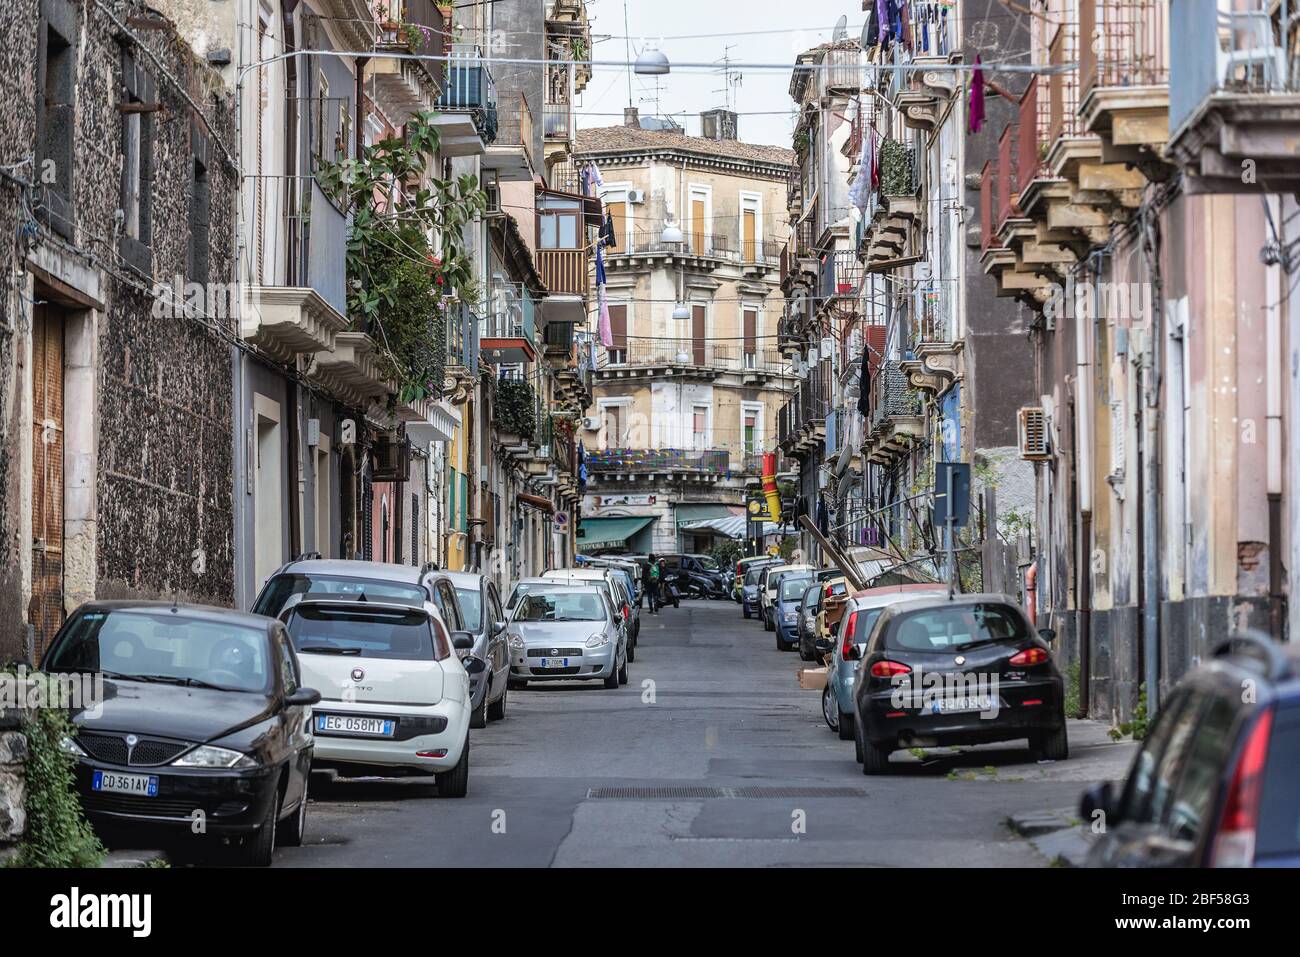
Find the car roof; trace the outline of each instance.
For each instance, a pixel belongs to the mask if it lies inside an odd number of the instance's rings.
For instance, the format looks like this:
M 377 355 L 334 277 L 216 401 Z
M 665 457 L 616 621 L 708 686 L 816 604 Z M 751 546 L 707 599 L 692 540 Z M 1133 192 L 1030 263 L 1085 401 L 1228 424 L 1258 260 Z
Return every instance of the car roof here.
M 396 602 L 368 601 L 364 602 L 352 599 L 321 598 L 323 599 L 304 599 L 291 606 L 289 610 L 295 612 L 305 607 L 322 606 L 355 610 L 401 611 L 405 612 L 416 611 L 431 619 L 437 615 L 436 607 Z
M 79 607 L 74 614 L 86 612 L 137 612 L 154 614 L 175 609 L 177 614 L 193 620 L 216 621 L 249 627 L 266 629 L 277 620 L 270 617 L 223 607 L 191 603 L 175 603 L 163 601 L 128 600 L 104 600 L 88 602 Z
M 968 607 L 980 604 L 1005 604 L 1024 612 L 1016 598 L 1006 594 L 990 593 L 957 594 L 950 600 L 945 590 L 940 590 L 930 595 L 910 597 L 906 600 L 890 604 L 890 614 L 897 615 L 916 610 L 938 606 Z
M 440 572 L 439 576 L 451 581 L 453 585 L 460 587 L 468 587 L 481 586 L 485 576 L 479 573 L 463 572 Z
M 617 571 L 617 569 L 603 568 L 562 568 L 549 570 L 543 573 L 542 578 L 548 580 L 567 578 L 589 580 L 603 580 L 608 572 Z
M 425 574 L 420 567 L 400 564 L 337 559 L 305 559 L 291 561 L 280 567 L 275 574 L 296 573 L 331 574 L 371 580 L 394 580 L 409 583 L 420 584 Z
M 887 606 L 915 600 L 927 595 L 946 597 L 946 589 L 930 586 L 923 588 L 909 588 L 905 590 L 901 587 L 892 587 L 868 589 L 855 593 L 851 598 L 851 609 L 867 609 Z
M 589 586 L 577 585 L 566 585 L 549 590 L 546 594 L 603 594 L 599 588 L 594 584 Z

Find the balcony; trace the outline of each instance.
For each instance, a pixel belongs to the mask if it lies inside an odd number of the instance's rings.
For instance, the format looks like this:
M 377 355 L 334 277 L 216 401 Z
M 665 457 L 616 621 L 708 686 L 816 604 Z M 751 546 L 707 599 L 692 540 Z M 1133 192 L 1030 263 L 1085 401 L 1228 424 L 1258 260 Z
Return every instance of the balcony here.
M 870 220 L 862 238 L 867 265 L 884 263 L 899 257 L 907 246 L 913 223 L 920 217 L 919 181 L 915 149 L 896 139 L 884 139 L 880 148 L 881 181 Z
M 666 448 L 655 449 L 615 448 L 588 451 L 586 463 L 589 475 L 605 482 L 652 481 L 661 478 L 709 483 L 715 483 L 725 478 L 730 470 L 730 453 L 725 449 L 691 450 Z
M 488 303 L 488 314 L 482 319 L 479 350 L 485 360 L 497 365 L 512 363 L 532 362 L 537 358 L 536 343 L 536 301 L 531 290 L 520 283 L 494 281 L 491 285 Z
M 584 249 L 537 249 L 535 256 L 538 271 L 548 291 L 543 307 L 547 322 L 581 323 L 586 320 L 586 298 L 589 292 L 588 255 Z
M 435 105 L 440 114 L 434 120 L 441 133 L 441 152 L 447 156 L 481 155 L 496 138 L 498 125 L 497 94 L 493 77 L 480 49 L 472 44 L 453 44 L 447 63 L 445 85 Z
M 572 333 L 572 326 L 547 326 L 548 337 L 553 329 L 568 329 L 572 341 L 565 356 L 565 363 L 554 371 L 555 395 L 561 403 L 580 415 L 591 405 L 594 395 L 593 386 L 596 363 L 594 337 L 588 333 Z
M 499 96 L 497 135 L 493 143 L 487 147 L 481 161 L 482 168 L 486 170 L 496 170 L 498 182 L 532 182 L 536 168 L 533 152 L 534 136 L 533 116 L 526 94 L 521 91 L 500 91 Z
M 341 43 L 339 49 L 363 51 L 372 49 L 376 40 L 377 28 L 376 18 L 368 0 L 322 0 L 316 10 L 322 18 L 327 18 L 336 25 Z
M 675 376 L 705 380 L 715 379 L 730 372 L 753 382 L 788 373 L 787 361 L 778 349 L 736 342 L 720 342 L 708 340 L 694 340 L 688 337 L 679 339 L 658 338 L 652 339 L 629 338 L 624 349 L 603 350 L 597 359 L 596 377 L 603 380 L 614 379 L 654 378 Z
M 919 394 L 911 388 L 899 361 L 891 359 L 882 363 L 871 384 L 870 413 L 867 425 L 867 436 L 862 449 L 868 460 L 887 466 L 910 450 L 914 442 L 924 437 L 925 431 Z
M 1082 93 L 1079 108 L 1082 128 L 1101 137 L 1103 162 L 1126 162 L 1144 171 L 1150 179 L 1165 179 L 1169 170 L 1161 155 L 1169 132 L 1169 0 L 1078 0 L 1081 36 L 1095 38 L 1094 42 L 1080 45 L 1079 68 Z
M 862 265 L 854 250 L 828 250 L 819 256 L 819 272 L 818 295 L 821 300 L 821 309 L 838 299 L 856 299 L 860 287 L 864 276 Z
M 911 348 L 914 358 L 900 362 L 900 368 L 907 377 L 911 388 L 925 391 L 935 395 L 942 395 L 960 376 L 959 358 L 964 344 L 955 339 L 948 314 L 944 307 L 939 293 L 921 290 L 916 293 Z
M 525 377 L 504 377 L 497 380 L 493 422 L 502 447 L 511 455 L 518 458 L 527 458 L 532 456 L 537 441 L 540 411 L 536 390 Z
M 1288 193 L 1300 190 L 1300 166 L 1296 160 L 1296 143 L 1300 124 L 1300 72 L 1297 68 L 1297 47 L 1300 42 L 1300 22 L 1295 14 L 1295 4 L 1285 6 L 1262 0 L 1245 0 L 1229 13 L 1210 0 L 1187 0 L 1170 23 L 1170 47 L 1179 53 L 1171 61 L 1168 155 L 1188 173 L 1188 191 Z M 1287 27 L 1281 24 L 1278 8 L 1292 10 Z M 1242 176 L 1246 160 L 1252 161 L 1253 178 Z
M 449 395 L 454 403 L 461 403 L 468 397 L 478 377 L 479 361 L 479 346 L 478 323 L 466 305 L 458 303 L 444 319 L 446 342 L 446 364 L 444 370 L 444 393 Z
M 377 56 L 371 60 L 367 74 L 373 81 L 374 99 L 390 121 L 399 125 L 407 122 L 418 112 L 429 109 L 438 98 L 444 75 L 442 60 L 400 60 Z M 432 0 L 381 0 L 375 4 L 380 22 L 374 48 L 378 52 L 412 53 L 439 58 L 445 54 L 447 25 L 440 10 Z
M 565 102 L 548 102 L 544 104 L 543 110 L 544 122 L 544 138 L 549 141 L 569 141 L 573 139 L 574 132 L 572 104 Z
M 822 361 L 812 368 L 778 414 L 778 446 L 785 454 L 801 459 L 807 457 L 823 445 L 825 438 L 825 421 L 833 406 L 833 378 L 828 361 Z

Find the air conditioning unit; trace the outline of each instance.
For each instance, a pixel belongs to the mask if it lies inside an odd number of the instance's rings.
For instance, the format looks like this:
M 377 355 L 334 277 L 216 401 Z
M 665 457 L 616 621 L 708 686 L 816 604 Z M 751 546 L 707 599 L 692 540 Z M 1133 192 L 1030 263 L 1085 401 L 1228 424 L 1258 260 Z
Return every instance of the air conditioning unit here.
M 1051 457 L 1046 414 L 1044 407 L 1024 407 L 1019 410 L 1018 419 L 1019 444 L 1021 457 L 1028 460 L 1045 460 Z
M 626 201 L 630 204 L 641 204 L 645 202 L 645 191 L 637 189 L 628 189 L 626 192 Z
M 589 416 L 582 419 L 582 427 L 588 431 L 598 431 L 600 427 L 600 421 L 599 417 L 593 416 Z
M 410 476 L 411 446 L 406 440 L 385 435 L 372 448 L 372 467 L 371 480 L 377 482 L 408 481 Z

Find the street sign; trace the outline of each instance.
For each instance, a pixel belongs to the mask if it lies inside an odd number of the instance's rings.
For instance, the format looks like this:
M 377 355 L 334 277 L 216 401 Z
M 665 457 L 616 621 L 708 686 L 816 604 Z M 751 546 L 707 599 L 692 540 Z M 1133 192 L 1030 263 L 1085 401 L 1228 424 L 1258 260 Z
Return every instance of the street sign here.
M 966 463 L 940 462 L 935 464 L 935 498 L 933 508 L 933 526 L 937 529 L 948 525 L 950 514 L 948 504 L 952 504 L 951 518 L 953 527 L 963 528 L 969 523 L 970 500 L 970 465 Z
M 765 498 L 760 495 L 750 498 L 747 504 L 747 512 L 748 518 L 752 521 L 771 521 L 772 517 Z

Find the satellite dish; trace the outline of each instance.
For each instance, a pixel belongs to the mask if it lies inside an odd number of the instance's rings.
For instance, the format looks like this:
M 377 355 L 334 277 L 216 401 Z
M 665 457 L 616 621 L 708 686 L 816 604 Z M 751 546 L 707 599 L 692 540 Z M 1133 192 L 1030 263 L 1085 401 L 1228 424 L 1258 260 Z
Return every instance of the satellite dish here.
M 860 45 L 865 51 L 869 46 L 869 40 L 868 40 L 872 14 L 868 13 L 863 25 L 860 37 Z
M 839 18 L 835 26 L 833 34 L 833 42 L 841 41 L 847 38 L 847 15 L 842 14 Z

